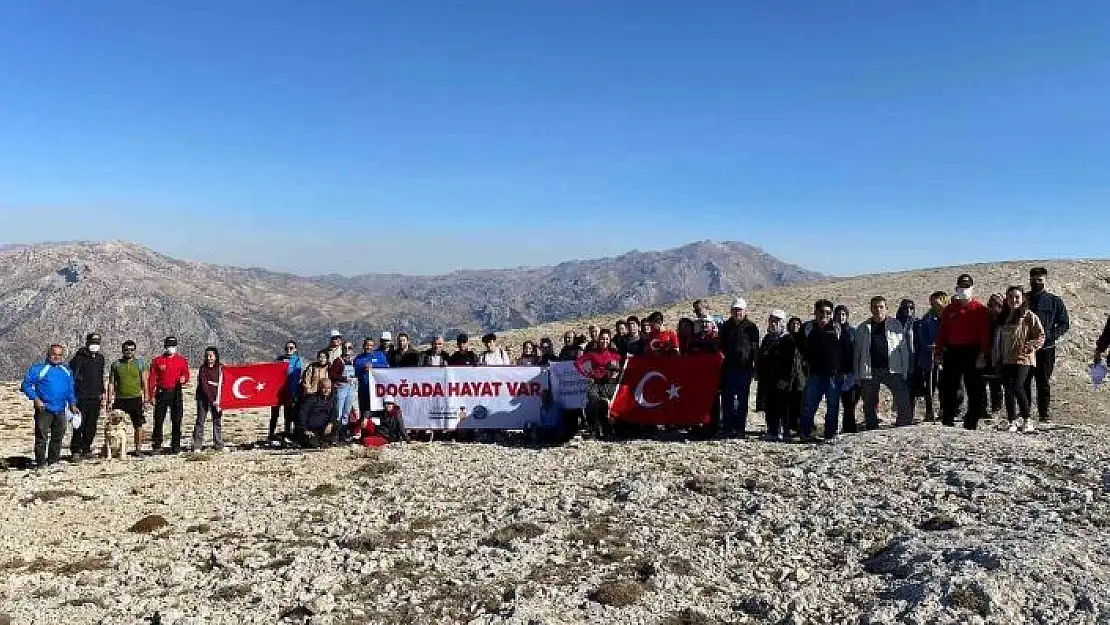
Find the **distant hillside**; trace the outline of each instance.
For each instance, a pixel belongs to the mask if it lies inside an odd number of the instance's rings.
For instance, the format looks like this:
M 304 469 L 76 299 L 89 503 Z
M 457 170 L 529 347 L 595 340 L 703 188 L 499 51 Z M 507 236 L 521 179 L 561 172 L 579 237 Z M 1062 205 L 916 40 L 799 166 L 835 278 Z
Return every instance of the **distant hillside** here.
M 101 331 L 112 355 L 125 338 L 135 339 L 145 355 L 160 351 L 161 339 L 171 332 L 181 339 L 184 352 L 195 359 L 206 345 L 219 345 L 227 362 L 270 358 L 287 338 L 299 339 L 304 353 L 312 352 L 330 327 L 337 327 L 355 338 L 389 329 L 423 337 L 439 332 L 497 330 L 557 319 L 618 311 L 706 293 L 728 293 L 765 286 L 818 279 L 819 275 L 782 262 L 745 244 L 701 242 L 669 251 L 627 254 L 618 258 L 567 262 L 554 267 L 462 272 L 430 277 L 389 275 L 307 278 L 263 270 L 219 266 L 173 259 L 132 243 L 77 243 L 10 245 L 0 248 L 0 339 L 6 347 L 0 353 L 0 376 L 14 378 L 54 340 L 77 346 L 89 330 Z
M 895 273 L 858 276 L 814 284 L 803 284 L 749 292 L 745 294 L 750 307 L 750 315 L 764 331 L 768 312 L 775 308 L 783 308 L 788 314 L 807 320 L 812 318 L 813 303 L 821 297 L 849 306 L 853 323 L 861 323 L 870 313 L 868 307 L 871 297 L 881 295 L 887 298 L 893 311 L 901 298 L 914 299 L 920 315 L 928 309 L 927 297 L 932 291 L 943 290 L 952 293 L 957 275 L 966 272 L 974 276 L 977 296 L 984 300 L 993 292 L 1002 291 L 1009 285 L 1028 283 L 1028 269 L 1034 266 L 1044 266 L 1050 270 L 1050 290 L 1061 296 L 1069 308 L 1072 328 L 1060 348 L 1057 361 L 1057 379 L 1062 392 L 1059 397 L 1064 406 L 1071 402 L 1077 419 L 1110 422 L 1104 391 L 1091 394 L 1087 369 L 1094 345 L 1110 311 L 1110 260 L 1076 260 L 1072 261 L 1018 261 L 926 269 Z M 567 329 L 583 331 L 588 323 L 611 327 L 619 315 L 604 314 L 588 316 L 577 320 L 556 322 L 502 334 L 503 341 L 514 346 L 526 339 L 547 336 L 557 339 Z M 673 327 L 679 317 L 691 315 L 690 302 L 685 299 L 658 308 L 666 314 L 668 323 Z M 709 297 L 714 313 L 727 316 L 730 296 Z M 643 314 L 656 307 L 638 307 L 627 310 L 625 314 Z
M 703 241 L 664 251 L 644 252 L 635 251 L 613 258 L 570 261 L 553 266 L 479 271 L 463 271 L 428 277 L 391 274 L 370 274 L 353 277 L 327 276 L 329 282 L 341 287 L 375 296 L 392 294 L 399 297 L 427 302 L 453 311 L 469 311 L 473 321 L 483 328 L 498 329 L 650 306 L 703 295 L 730 294 L 762 288 L 815 281 L 826 276 L 782 261 L 756 247 L 744 243 Z

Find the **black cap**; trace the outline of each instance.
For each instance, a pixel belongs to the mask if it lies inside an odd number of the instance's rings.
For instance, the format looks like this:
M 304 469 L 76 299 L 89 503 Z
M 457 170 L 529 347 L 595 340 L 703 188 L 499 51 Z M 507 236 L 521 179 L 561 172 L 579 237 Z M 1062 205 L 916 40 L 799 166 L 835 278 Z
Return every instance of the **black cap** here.
M 957 279 L 956 286 L 959 288 L 969 288 L 973 287 L 974 283 L 973 279 L 970 275 L 965 273 L 960 275 Z
M 497 340 L 497 335 L 493 333 L 489 333 L 484 335 L 481 339 L 483 343 L 486 343 Z
M 164 341 L 164 347 L 168 348 L 169 347 L 175 347 L 179 344 L 177 338 L 173 336 L 168 336 Z
M 86 335 L 86 345 L 101 344 L 101 334 L 93 332 Z
M 459 333 L 456 338 L 456 342 L 460 342 L 464 343 L 469 341 L 469 337 L 467 333 Z

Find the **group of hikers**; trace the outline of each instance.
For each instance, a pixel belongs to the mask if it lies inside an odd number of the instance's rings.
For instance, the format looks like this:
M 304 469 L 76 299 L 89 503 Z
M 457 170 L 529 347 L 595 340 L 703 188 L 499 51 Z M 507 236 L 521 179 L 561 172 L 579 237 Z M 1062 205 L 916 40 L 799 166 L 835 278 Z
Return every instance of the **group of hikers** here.
M 455 352 L 447 352 L 444 337 L 436 335 L 425 350 L 418 349 L 407 334 L 386 332 L 363 341 L 361 354 L 335 329 L 310 363 L 300 357 L 296 341 L 288 341 L 278 359 L 288 364 L 288 380 L 279 404 L 271 409 L 268 437 L 310 445 L 352 438 L 348 426 L 378 421 L 389 440 L 406 439 L 403 417 L 390 397 L 378 411 L 371 410 L 371 370 L 388 367 L 546 365 L 554 361 L 573 361 L 588 381 L 587 417 L 605 420 L 624 359 L 638 355 L 721 353 L 720 434 L 726 437 L 745 437 L 752 383 L 756 381 L 756 410 L 765 413 L 768 440 L 816 440 L 814 423 L 822 398 L 826 404 L 823 439 L 858 431 L 856 408 L 862 399 L 864 429 L 878 428 L 879 390 L 885 386 L 892 393 L 897 425 L 912 424 L 916 399 L 924 399 L 925 419 L 953 426 L 963 405 L 963 426 L 974 430 L 981 419 L 1005 408 L 1007 419 L 1001 426 L 1012 431 L 1034 431 L 1031 398 L 1035 386 L 1039 421 L 1050 421 L 1051 385 L 1057 345 L 1070 327 L 1064 300 L 1046 290 L 1048 271 L 1038 266 L 1030 271 L 1030 289 L 1015 285 L 989 297 L 986 305 L 974 296 L 974 279 L 961 274 L 951 295 L 940 290 L 929 295 L 929 310 L 918 318 L 914 301 L 903 298 L 893 316 L 884 297 L 871 298 L 869 318 L 853 327 L 848 307 L 823 299 L 815 302 L 812 319 L 804 321 L 777 308 L 768 315 L 764 333 L 748 316 L 748 304 L 742 297 L 732 301 L 728 319 L 713 316 L 705 299 L 693 302 L 693 316 L 680 319 L 672 331 L 658 310 L 642 320 L 634 315 L 617 321 L 611 329 L 590 325 L 584 334 L 565 332 L 558 352 L 550 338 L 523 342 L 517 357 L 491 333 L 481 337 L 481 351 L 472 350 L 467 334 L 457 335 Z M 184 388 L 191 380 L 191 369 L 174 336 L 165 338 L 163 353 L 145 365 L 137 355 L 135 341 L 123 342 L 121 357 L 108 365 L 100 350 L 102 337 L 93 331 L 67 365 L 63 345 L 50 345 L 46 359 L 29 367 L 21 390 L 35 405 L 35 466 L 58 462 L 70 414 L 82 415 L 70 442 L 73 458 L 91 456 L 101 410 L 108 407 L 126 412 L 134 428 L 133 454 L 143 455 L 146 406 L 154 409 L 150 454 L 163 450 L 165 418 L 170 417 L 169 453 L 181 452 Z M 221 366 L 218 348 L 208 347 L 196 375 L 196 414 L 191 449 L 203 448 L 206 420 L 212 422 L 214 449 L 223 447 L 218 391 Z M 1110 345 L 1110 319 L 1094 353 L 1097 361 Z

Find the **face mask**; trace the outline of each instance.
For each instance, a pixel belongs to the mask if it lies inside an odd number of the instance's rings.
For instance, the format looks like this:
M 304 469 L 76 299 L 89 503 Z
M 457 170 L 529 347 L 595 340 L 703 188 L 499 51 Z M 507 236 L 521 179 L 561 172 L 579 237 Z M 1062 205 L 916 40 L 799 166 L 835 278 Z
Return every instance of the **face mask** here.
M 1031 288 L 1032 292 L 1037 293 L 1041 292 L 1045 290 L 1045 285 L 1042 283 L 1031 282 Z
M 957 288 L 953 295 L 953 299 L 964 301 L 969 301 L 971 297 L 972 293 L 972 288 Z
M 92 353 L 94 354 L 99 352 L 101 346 L 98 344 L 93 344 L 88 346 L 88 350 Z
M 177 347 L 173 346 L 165 348 L 165 350 L 166 354 L 171 355 L 175 355 L 177 352 Z

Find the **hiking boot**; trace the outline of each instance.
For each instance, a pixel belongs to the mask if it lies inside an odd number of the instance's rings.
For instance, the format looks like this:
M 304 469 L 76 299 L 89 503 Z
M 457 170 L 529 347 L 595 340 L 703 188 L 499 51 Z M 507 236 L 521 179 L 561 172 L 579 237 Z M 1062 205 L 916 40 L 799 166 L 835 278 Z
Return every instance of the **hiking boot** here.
M 1007 428 L 1006 428 L 1009 433 L 1015 433 L 1019 431 L 1019 427 L 1016 421 L 1010 421 Z
M 1034 421 L 1031 419 L 1025 419 L 1023 425 L 1022 429 L 1024 433 L 1032 433 L 1036 431 L 1036 427 Z

